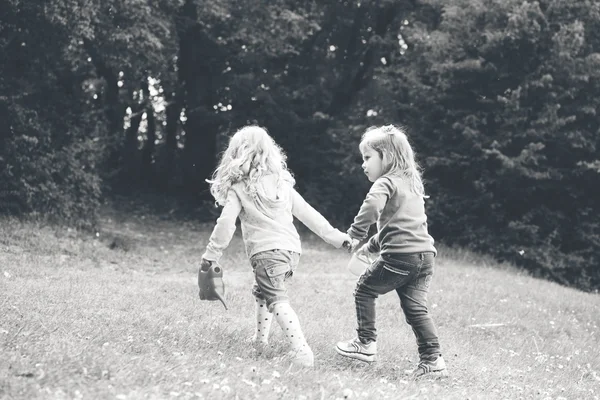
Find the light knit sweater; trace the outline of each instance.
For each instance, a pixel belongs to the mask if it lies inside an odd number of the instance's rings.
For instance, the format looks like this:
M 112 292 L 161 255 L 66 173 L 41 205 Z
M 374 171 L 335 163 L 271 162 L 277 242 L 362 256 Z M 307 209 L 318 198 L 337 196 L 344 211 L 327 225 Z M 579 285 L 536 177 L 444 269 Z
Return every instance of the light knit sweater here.
M 278 249 L 301 253 L 301 244 L 299 235 L 293 223 L 295 217 L 326 242 L 338 248 L 349 238 L 346 234 L 332 227 L 324 217 L 306 202 L 290 183 L 273 175 L 269 175 L 262 178 L 259 182 L 259 191 L 264 197 L 248 193 L 243 182 L 235 183 L 228 193 L 226 202 L 211 235 L 205 252 L 202 257 L 211 261 L 218 261 L 224 250 L 229 244 L 236 230 L 236 221 L 239 216 L 246 253 L 248 257 L 263 251 Z
M 431 252 L 437 254 L 433 238 L 428 234 L 427 218 L 424 207 L 424 199 L 411 191 L 407 182 L 399 176 L 382 176 L 374 182 L 365 199 L 348 232 L 352 238 L 361 240 L 366 238 L 369 228 L 373 223 L 377 223 L 377 232 L 368 241 L 368 252 L 393 253 L 408 253 Z

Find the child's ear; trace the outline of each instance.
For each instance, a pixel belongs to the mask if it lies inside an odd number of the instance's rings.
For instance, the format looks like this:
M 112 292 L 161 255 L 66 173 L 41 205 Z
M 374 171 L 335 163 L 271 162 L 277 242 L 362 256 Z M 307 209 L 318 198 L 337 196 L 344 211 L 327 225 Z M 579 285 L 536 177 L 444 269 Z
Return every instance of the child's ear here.
M 391 162 L 391 158 L 389 157 L 389 153 L 385 151 L 380 152 L 382 164 L 386 169 L 390 164 Z

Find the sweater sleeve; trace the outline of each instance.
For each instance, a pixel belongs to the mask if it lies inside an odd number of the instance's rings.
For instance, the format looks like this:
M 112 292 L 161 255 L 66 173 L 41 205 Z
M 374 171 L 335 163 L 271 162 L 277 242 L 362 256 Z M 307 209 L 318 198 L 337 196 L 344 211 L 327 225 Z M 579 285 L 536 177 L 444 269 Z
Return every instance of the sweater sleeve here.
M 378 253 L 380 250 L 379 238 L 379 234 L 375 233 L 374 235 L 370 237 L 367 243 L 367 250 L 371 253 Z
M 236 230 L 236 221 L 242 207 L 239 199 L 236 193 L 232 189 L 228 193 L 225 205 L 218 219 L 211 235 L 205 252 L 202 257 L 207 260 L 218 262 L 224 250 L 229 244 Z
M 368 233 L 369 228 L 372 224 L 376 223 L 381 213 L 392 193 L 394 189 L 388 178 L 380 178 L 373 183 L 373 184 L 361 206 L 359 211 L 355 218 L 353 223 L 348 230 L 348 234 L 354 239 L 362 240 L 366 238 Z M 370 244 L 370 248 L 375 247 Z
M 302 196 L 294 189 L 292 189 L 292 212 L 295 217 L 326 242 L 337 248 L 341 248 L 343 244 L 347 239 L 347 235 L 331 226 L 327 220 L 322 215 L 306 202 Z

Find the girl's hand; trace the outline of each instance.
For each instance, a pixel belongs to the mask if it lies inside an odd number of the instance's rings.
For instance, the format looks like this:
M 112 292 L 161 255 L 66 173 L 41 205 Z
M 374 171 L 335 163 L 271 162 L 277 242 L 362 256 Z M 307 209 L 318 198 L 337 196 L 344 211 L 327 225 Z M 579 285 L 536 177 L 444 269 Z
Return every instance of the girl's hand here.
M 342 247 L 343 248 L 348 249 L 346 250 L 350 253 L 352 249 L 351 244 L 352 243 L 347 240 L 343 242 Z
M 352 239 L 349 235 L 345 235 L 347 236 L 347 238 L 342 245 L 343 248 L 347 249 L 348 253 L 352 253 L 355 249 L 359 242 L 358 240 L 354 239 Z
M 353 249 L 352 243 L 352 239 L 347 235 L 346 234 L 347 238 L 344 242 L 343 241 L 342 248 L 346 249 L 348 253 L 351 253 Z

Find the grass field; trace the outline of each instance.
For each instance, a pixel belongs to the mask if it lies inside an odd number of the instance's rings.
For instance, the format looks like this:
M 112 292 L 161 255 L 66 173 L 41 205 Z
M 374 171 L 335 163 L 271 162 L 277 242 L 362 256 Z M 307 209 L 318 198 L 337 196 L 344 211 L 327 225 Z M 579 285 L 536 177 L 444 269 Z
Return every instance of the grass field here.
M 417 362 L 416 344 L 393 293 L 381 297 L 378 304 L 379 360 L 371 365 L 339 357 L 333 349 L 336 341 L 353 337 L 355 325 L 352 291 L 356 279 L 345 270 L 349 255 L 311 237 L 306 238 L 300 266 L 289 287 L 294 307 L 316 356 L 314 369 L 298 369 L 278 357 L 286 352 L 283 334 L 274 323 L 270 348 L 260 355 L 245 343 L 254 330 L 251 268 L 244 255 L 239 230 L 223 260 L 229 312 L 218 302 L 201 302 L 197 296 L 196 275 L 198 263 L 212 227 L 142 215 L 130 216 L 106 211 L 98 234 L 2 219 L 0 223 L 0 399 L 422 399 L 600 399 L 600 297 L 533 278 L 490 259 L 454 249 L 441 248 L 429 300 L 451 376 L 442 380 L 407 381 L 403 373 Z

